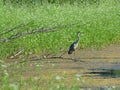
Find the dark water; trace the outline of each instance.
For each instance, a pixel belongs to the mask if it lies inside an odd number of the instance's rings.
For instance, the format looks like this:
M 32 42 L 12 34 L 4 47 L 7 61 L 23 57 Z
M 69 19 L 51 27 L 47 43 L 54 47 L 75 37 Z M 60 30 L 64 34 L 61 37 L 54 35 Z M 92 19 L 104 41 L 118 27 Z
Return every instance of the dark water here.
M 103 87 L 91 87 L 93 88 L 89 87 L 79 87 L 83 90 L 120 90 L 120 88 L 115 86 L 105 86 Z
M 93 68 L 89 69 L 90 70 L 92 71 L 88 73 L 90 74 L 99 75 L 100 76 L 108 78 L 119 78 L 120 76 L 120 63 L 116 63 L 118 64 L 115 64 L 109 68 L 107 65 L 102 67 L 96 68 L 95 68 L 91 69 Z
M 112 69 L 110 70 L 100 69 L 102 70 L 98 69 L 100 70 L 97 69 L 96 70 L 92 70 L 92 71 L 88 73 L 91 74 L 98 75 L 103 77 L 110 78 L 119 78 L 120 76 L 120 70 L 116 70 Z
M 61 61 L 58 60 L 57 62 L 56 60 L 54 61 L 49 62 L 49 63 L 45 69 L 46 69 L 50 68 L 49 69 L 52 67 L 49 67 L 49 64 L 54 64 L 55 65 L 54 68 L 51 69 L 61 69 L 66 70 L 67 69 L 74 70 L 78 70 L 85 69 L 90 71 L 88 74 L 88 72 L 84 74 L 97 75 L 95 76 L 100 76 L 108 78 L 119 78 L 120 76 L 120 62 L 115 63 L 111 63 L 105 62 L 104 63 L 99 61 L 100 62 L 95 62 L 94 58 L 92 62 L 87 61 L 89 62 L 86 62 L 88 63 L 79 61 L 77 62 L 65 60 Z

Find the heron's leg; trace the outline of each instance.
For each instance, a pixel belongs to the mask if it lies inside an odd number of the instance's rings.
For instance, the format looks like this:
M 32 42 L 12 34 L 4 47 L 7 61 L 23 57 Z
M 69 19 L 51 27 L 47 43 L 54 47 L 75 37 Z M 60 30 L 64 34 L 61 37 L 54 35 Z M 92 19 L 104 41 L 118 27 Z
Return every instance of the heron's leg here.
M 74 58 L 72 59 L 75 59 L 75 50 L 74 53 Z
M 74 62 L 78 61 L 76 59 L 76 53 L 74 51 L 74 60 L 73 58 Z
M 70 56 L 71 61 L 72 60 L 73 60 L 74 55 L 72 53 Z
M 73 56 L 72 54 L 70 58 L 71 58 L 72 60 Z
M 70 59 L 74 60 L 75 58 L 75 53 L 74 51 L 71 55 L 70 53 Z

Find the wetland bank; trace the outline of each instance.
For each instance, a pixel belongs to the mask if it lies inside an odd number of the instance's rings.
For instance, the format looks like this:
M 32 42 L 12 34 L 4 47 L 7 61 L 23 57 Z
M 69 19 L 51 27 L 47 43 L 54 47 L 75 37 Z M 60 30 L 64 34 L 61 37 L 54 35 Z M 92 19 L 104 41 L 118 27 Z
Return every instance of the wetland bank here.
M 15 0 L 13 1 L 9 0 L 0 1 L 0 13 L 1 11 L 0 18 L 1 18 L 0 23 L 0 76 L 1 74 L 0 81 L 0 89 L 3 90 L 70 90 L 89 89 L 93 90 L 100 89 L 120 89 L 120 70 L 120 37 L 120 8 L 119 1 L 115 0 L 74 0 L 67 1 L 62 0 L 58 0 L 54 1 L 48 0 L 37 2 L 39 0 L 31 0 L 31 2 L 24 0 L 18 3 L 19 2 Z M 73 54 L 69 56 L 67 53 L 69 47 L 72 42 L 76 40 L 76 33 L 79 31 L 84 32 L 84 35 L 82 35 L 77 50 L 75 51 L 75 55 Z
M 45 90 L 49 88 L 50 90 L 50 88 L 54 90 L 59 89 L 57 90 L 62 89 L 69 90 L 67 89 L 73 90 L 71 89 L 79 90 L 84 89 L 96 90 L 100 89 L 107 90 L 105 89 L 119 90 L 120 88 L 120 44 L 116 45 L 111 45 L 106 47 L 102 49 L 97 50 L 95 49 L 89 48 L 77 50 L 75 55 L 77 60 L 75 63 L 74 60 L 68 59 L 64 59 L 69 57 L 67 54 L 67 53 L 62 56 L 64 58 L 60 59 L 56 58 L 50 59 L 42 59 L 32 60 L 32 61 L 29 59 L 26 61 L 20 63 L 19 61 L 21 60 L 17 59 L 10 59 L 6 61 L 6 64 L 8 64 L 9 68 L 7 68 L 8 73 L 10 73 L 11 82 L 14 81 L 14 83 L 20 83 L 21 87 L 22 90 L 25 89 L 31 88 L 33 89 L 37 89 L 39 88 Z M 10 63 L 10 67 L 9 65 Z

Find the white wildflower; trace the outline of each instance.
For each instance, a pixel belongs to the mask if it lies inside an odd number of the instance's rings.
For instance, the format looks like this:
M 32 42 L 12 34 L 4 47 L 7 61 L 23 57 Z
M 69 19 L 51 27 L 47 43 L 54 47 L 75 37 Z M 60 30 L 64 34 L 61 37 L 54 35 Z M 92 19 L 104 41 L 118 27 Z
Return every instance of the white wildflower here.
M 7 65 L 1 65 L 2 68 L 7 68 Z
M 53 68 L 55 65 L 56 64 L 52 64 Z
M 57 84 L 56 88 L 57 87 L 58 90 L 60 87 L 61 86 Z
M 83 75 L 79 74 L 74 75 L 77 77 L 81 77 Z
M 60 76 L 56 76 L 56 80 L 61 80 L 61 77 Z
M 112 88 L 116 88 L 116 86 L 112 86 Z
M 8 70 L 4 70 L 4 74 L 7 76 L 9 76 L 9 75 L 7 71 Z
M 34 77 L 34 80 L 38 80 L 39 78 L 38 77 Z
M 41 65 L 37 64 L 36 66 L 39 67 Z
M 13 88 L 13 90 L 19 90 L 18 85 L 14 84 L 9 84 L 10 85 L 8 86 Z
M 77 77 L 77 79 L 76 77 L 77 81 L 80 81 L 80 78 Z
M 2 60 L 0 60 L 0 63 L 4 63 L 4 61 Z

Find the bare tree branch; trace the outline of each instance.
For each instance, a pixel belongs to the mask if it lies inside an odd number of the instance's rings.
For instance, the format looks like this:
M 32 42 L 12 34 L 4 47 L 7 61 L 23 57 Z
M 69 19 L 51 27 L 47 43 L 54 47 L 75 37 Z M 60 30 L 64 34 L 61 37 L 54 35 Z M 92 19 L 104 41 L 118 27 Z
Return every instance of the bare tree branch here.
M 25 24 L 21 24 L 14 27 L 5 32 L 1 33 L 0 36 L 1 36 L 10 32 L 14 30 L 25 26 L 29 24 L 29 23 Z
M 53 27 L 41 28 L 37 30 L 33 30 L 29 32 L 19 33 L 16 34 L 9 37 L 0 39 L 0 43 L 5 42 L 7 42 L 13 39 L 24 36 L 37 33 L 40 32 L 38 33 L 49 32 L 59 31 L 54 29 L 58 29 L 61 30 L 59 29 L 70 27 L 76 25 L 77 26 L 81 26 L 77 23 L 75 23 L 73 24 L 61 25 Z M 4 33 L 7 33 L 11 31 L 16 28 L 20 27 L 20 24 L 19 26 L 12 29 L 7 32 Z M 83 24 L 83 25 L 88 24 L 86 23 L 90 23 L 88 22 Z
M 11 40 L 12 39 L 13 39 L 24 36 L 37 33 L 40 32 L 38 33 L 42 32 L 40 33 L 45 32 L 51 32 L 58 31 L 53 29 L 58 29 L 56 28 L 60 29 L 61 27 L 61 29 L 69 26 L 70 25 L 64 25 L 62 26 L 50 27 L 46 28 L 42 28 L 37 30 L 33 30 L 29 32 L 23 33 L 18 33 L 9 37 L 0 39 L 0 43 L 5 42 L 7 42 Z M 74 25 L 76 24 L 71 24 Z M 11 28 L 11 30 L 12 30 L 12 29 Z M 9 32 L 10 32 L 10 31 L 9 30 Z M 6 33 L 7 33 L 7 32 L 6 31 Z

